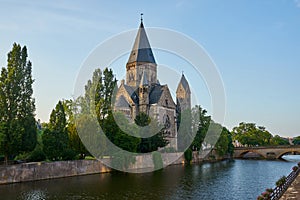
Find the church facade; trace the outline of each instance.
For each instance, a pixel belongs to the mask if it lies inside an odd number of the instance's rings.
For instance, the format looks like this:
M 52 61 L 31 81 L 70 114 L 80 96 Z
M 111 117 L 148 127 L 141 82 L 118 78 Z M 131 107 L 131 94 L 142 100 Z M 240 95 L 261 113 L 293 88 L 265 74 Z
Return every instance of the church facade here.
M 177 88 L 176 95 L 176 103 L 174 102 L 167 84 L 161 85 L 157 77 L 157 66 L 142 20 L 141 21 L 135 41 L 126 66 L 126 82 L 122 79 L 116 95 L 116 98 L 114 107 L 114 111 L 119 111 L 125 114 L 128 119 L 134 120 L 137 115 L 142 112 L 148 115 L 152 119 L 156 120 L 165 127 L 165 131 L 166 139 L 169 140 L 169 146 L 177 150 L 177 118 L 182 109 L 191 109 L 191 93 L 188 82 L 183 74 Z

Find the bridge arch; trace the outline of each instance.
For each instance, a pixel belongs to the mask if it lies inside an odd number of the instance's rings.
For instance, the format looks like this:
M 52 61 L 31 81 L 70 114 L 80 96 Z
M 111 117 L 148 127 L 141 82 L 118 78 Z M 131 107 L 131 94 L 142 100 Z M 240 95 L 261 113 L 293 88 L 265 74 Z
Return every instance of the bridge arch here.
M 259 155 L 264 158 L 266 158 L 266 156 L 261 153 L 260 152 L 255 150 L 249 149 L 250 150 L 246 150 L 240 153 L 239 156 L 240 158 L 244 157 L 245 154 L 250 153 L 254 153 Z
M 242 158 L 246 153 L 251 152 L 261 155 L 263 158 L 270 159 L 279 159 L 284 155 L 292 152 L 298 154 L 300 154 L 300 145 L 280 145 L 278 146 L 263 146 L 239 147 L 235 147 L 234 152 L 234 157 L 237 158 Z
M 276 158 L 277 159 L 283 158 L 281 157 L 288 153 L 295 153 L 293 152 L 300 154 L 300 151 L 298 150 L 287 150 L 285 151 L 284 151 L 278 154 Z

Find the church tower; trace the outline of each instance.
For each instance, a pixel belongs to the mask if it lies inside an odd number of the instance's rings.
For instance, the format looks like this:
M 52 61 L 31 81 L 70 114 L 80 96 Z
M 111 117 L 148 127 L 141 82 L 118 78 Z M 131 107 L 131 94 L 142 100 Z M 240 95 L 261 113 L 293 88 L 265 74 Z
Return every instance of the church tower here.
M 149 86 L 150 85 L 157 83 L 157 65 L 155 61 L 153 53 L 143 24 L 143 20 L 141 17 L 141 22 L 139 28 L 132 50 L 130 54 L 129 59 L 126 65 L 126 84 L 134 88 L 137 88 L 141 82 L 142 77 L 144 71 L 146 75 Z
M 189 85 L 183 73 L 182 76 L 177 88 L 176 92 L 176 96 L 177 112 L 181 112 L 188 109 L 191 109 L 191 93 Z

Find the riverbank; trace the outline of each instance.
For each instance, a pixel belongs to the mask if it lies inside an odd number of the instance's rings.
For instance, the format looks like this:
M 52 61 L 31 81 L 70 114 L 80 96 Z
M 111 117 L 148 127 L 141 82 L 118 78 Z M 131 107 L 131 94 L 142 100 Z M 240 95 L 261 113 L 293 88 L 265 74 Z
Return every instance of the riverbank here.
M 5 184 L 23 182 L 50 179 L 69 177 L 76 176 L 110 172 L 113 170 L 105 165 L 101 162 L 97 160 L 76 160 L 74 161 L 67 161 L 45 162 L 39 162 L 25 163 L 13 165 L 3 166 L 0 167 L 0 184 Z M 154 167 L 154 163 L 150 162 L 144 162 L 147 161 L 152 160 L 152 155 L 150 154 L 140 156 L 136 156 L 136 162 L 128 167 L 127 171 L 131 172 L 148 171 L 153 171 Z M 220 157 L 212 153 L 206 156 L 201 155 L 197 152 L 193 152 L 192 161 L 190 162 L 194 163 L 217 162 L 226 159 L 225 157 Z M 183 153 L 163 153 L 162 156 L 163 165 L 165 166 L 169 164 L 170 160 L 177 160 L 170 165 L 185 164 L 185 159 Z M 104 163 L 109 163 L 112 161 L 108 158 L 104 159 Z
M 75 160 L 73 161 L 66 161 L 44 162 L 39 162 L 25 163 L 13 165 L 3 166 L 0 167 L 0 184 L 5 184 L 21 182 L 34 181 L 39 180 L 61 178 L 75 176 L 103 173 L 111 172 L 113 170 L 108 167 L 101 162 L 97 160 Z M 151 154 L 140 156 L 136 156 L 136 162 L 128 167 L 128 170 L 136 171 L 137 170 L 147 169 L 151 170 L 154 168 L 154 164 L 152 162 L 143 162 L 146 160 L 151 160 L 152 158 Z M 167 153 L 163 158 L 163 163 L 167 163 L 167 158 L 178 157 L 178 153 Z M 177 164 L 184 163 L 184 159 L 182 156 L 172 164 Z M 108 158 L 103 159 L 104 163 L 109 163 L 112 161 Z M 193 161 L 196 162 L 196 155 L 193 156 Z M 146 163 L 149 165 L 144 165 Z

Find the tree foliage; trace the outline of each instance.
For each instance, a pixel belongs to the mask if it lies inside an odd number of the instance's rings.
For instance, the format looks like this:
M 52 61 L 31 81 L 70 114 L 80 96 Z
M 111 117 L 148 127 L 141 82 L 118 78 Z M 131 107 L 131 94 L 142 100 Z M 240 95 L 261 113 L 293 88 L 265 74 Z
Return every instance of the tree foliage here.
M 280 135 L 275 135 L 275 136 L 271 138 L 270 143 L 272 145 L 288 145 L 290 144 L 288 140 L 289 139 L 285 139 L 279 136 Z
M 298 136 L 293 139 L 293 144 L 296 145 L 300 145 L 300 136 Z
M 195 125 L 194 126 L 197 131 L 196 130 L 196 135 L 191 146 L 192 147 L 195 149 L 199 150 L 202 148 L 202 144 L 207 133 L 209 126 L 211 122 L 211 117 L 207 115 L 207 111 L 200 106 L 198 105 L 196 105 L 193 109 L 193 115 L 197 117 L 199 119 L 197 120 L 193 120 L 193 121 L 198 123 Z
M 141 138 L 140 144 L 138 146 L 138 152 L 143 153 L 152 152 L 158 150 L 158 148 L 163 147 L 164 147 L 168 144 L 168 140 L 165 137 L 164 130 L 165 132 L 164 128 L 160 128 L 159 129 L 160 125 L 159 123 L 154 121 L 154 122 L 150 124 L 151 120 L 151 119 L 148 115 L 144 113 L 140 113 L 140 114 L 136 116 L 135 120 L 135 124 L 141 127 L 143 127 L 147 126 L 146 130 L 143 129 L 143 132 L 155 132 L 156 134 L 150 137 L 145 138 Z M 157 130 L 159 130 L 160 131 L 156 133 Z M 138 134 L 141 135 L 143 134 Z
M 232 142 L 231 134 L 228 129 L 219 124 L 212 121 L 210 116 L 207 115 L 207 111 L 197 104 L 191 111 L 186 110 L 181 113 L 181 122 L 178 133 L 178 149 L 181 151 L 189 152 L 183 148 L 188 146 L 190 150 L 199 150 L 210 147 L 211 149 L 214 148 L 219 155 L 223 156 L 228 153 L 232 155 L 234 148 Z M 186 145 L 190 143 L 190 146 Z M 190 142 L 192 139 L 192 143 Z
M 215 146 L 216 152 L 217 150 L 218 155 L 223 156 L 227 153 L 231 154 L 232 156 L 233 152 L 233 146 L 231 137 L 231 133 L 230 132 L 227 128 L 223 127 L 222 126 L 222 131 L 217 142 Z
M 37 136 L 36 123 L 34 118 L 35 104 L 33 97 L 32 99 L 33 92 L 32 85 L 34 81 L 32 77 L 32 66 L 31 62 L 27 60 L 28 56 L 26 46 L 22 47 L 14 42 L 12 50 L 8 53 L 7 68 L 2 68 L 0 79 L 0 139 L 0 152 L 4 154 L 7 162 L 8 157 L 19 154 L 19 153 L 32 151 L 35 147 L 37 142 Z
M 260 126 L 256 126 L 256 124 L 254 123 L 247 123 L 243 122 L 239 124 L 239 126 L 233 128 L 232 133 L 233 138 L 234 140 L 238 140 L 241 144 L 246 145 L 252 146 L 263 145 L 270 145 L 271 143 L 272 136 L 270 132 L 265 129 L 265 127 Z
M 48 128 L 45 129 L 42 137 L 43 143 L 43 150 L 49 160 L 59 160 L 72 159 L 75 157 L 75 153 L 70 150 L 69 147 L 69 138 L 68 138 L 66 117 L 64 107 L 61 101 L 59 101 L 56 106 L 52 111 L 50 117 Z
M 124 150 L 131 152 L 137 152 L 141 139 L 138 137 L 133 136 L 138 133 L 137 132 L 136 128 L 131 124 L 129 124 L 129 122 L 123 114 L 124 113 L 115 113 L 115 115 L 114 115 L 110 112 L 107 117 L 103 122 L 102 128 L 105 134 L 110 141 L 115 145 L 119 147 Z M 131 133 L 131 135 L 129 134 L 127 133 Z
M 86 155 L 89 155 L 89 153 L 86 148 L 83 144 L 78 134 L 75 123 L 74 114 L 76 107 L 76 100 L 74 101 L 70 99 L 71 100 L 65 100 L 62 102 L 63 104 L 66 116 L 67 124 L 67 131 L 69 140 L 69 144 L 70 148 L 78 154 L 79 154 L 81 159 L 85 158 Z M 87 119 L 83 117 L 81 118 L 83 119 L 77 120 L 82 123 L 86 123 L 87 122 L 83 120 Z

